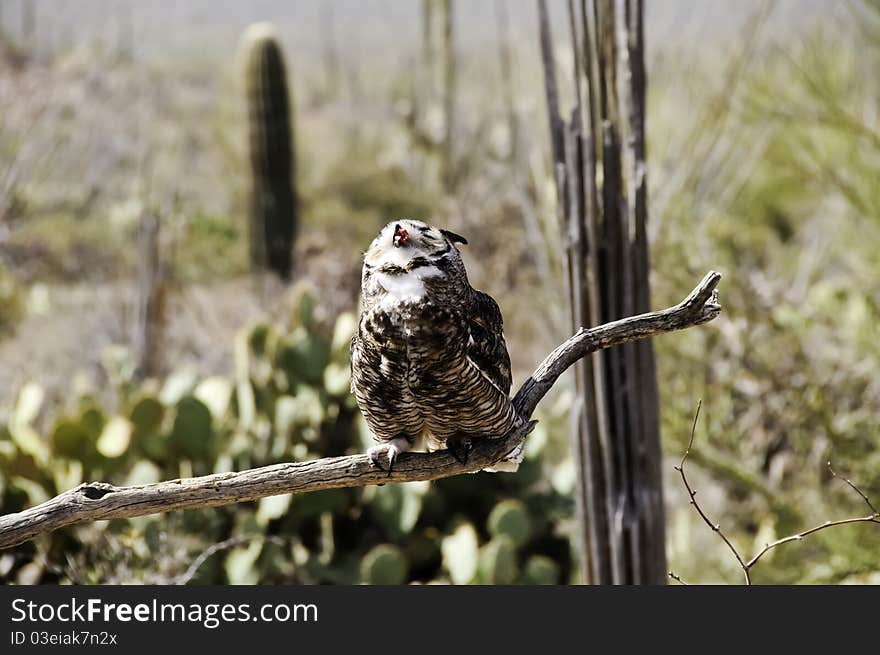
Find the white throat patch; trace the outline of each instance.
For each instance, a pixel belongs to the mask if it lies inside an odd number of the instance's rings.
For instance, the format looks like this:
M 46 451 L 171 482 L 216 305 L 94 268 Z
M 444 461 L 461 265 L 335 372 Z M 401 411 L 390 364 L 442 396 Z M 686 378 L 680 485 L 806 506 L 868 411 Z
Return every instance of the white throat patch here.
M 377 283 L 386 291 L 386 297 L 382 300 L 383 305 L 395 305 L 416 302 L 422 299 L 427 291 L 423 279 L 444 275 L 442 271 L 434 266 L 424 266 L 398 275 L 394 275 L 378 272 L 375 275 Z

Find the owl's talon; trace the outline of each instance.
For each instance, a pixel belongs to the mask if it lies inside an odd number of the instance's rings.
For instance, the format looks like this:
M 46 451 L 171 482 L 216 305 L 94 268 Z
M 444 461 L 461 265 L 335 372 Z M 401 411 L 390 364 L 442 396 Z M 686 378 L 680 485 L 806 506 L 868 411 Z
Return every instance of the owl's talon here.
M 379 469 L 383 471 L 385 470 L 381 463 L 380 455 L 384 449 L 380 446 L 374 446 L 369 449 L 367 454 L 369 455 L 372 464 Z
M 450 453 L 460 465 L 466 465 L 471 451 L 473 448 L 473 444 L 470 437 L 464 437 L 454 440 L 451 439 L 447 441 L 447 448 Z
M 392 445 L 387 449 L 388 461 L 388 468 L 387 477 L 391 477 L 393 469 L 394 462 L 397 458 L 397 454 L 400 452 L 397 448 Z
M 386 454 L 388 461 L 387 477 L 390 477 L 393 471 L 393 466 L 399 454 L 408 451 L 411 445 L 407 439 L 401 437 L 393 439 L 389 442 L 374 446 L 368 449 L 368 454 L 372 464 L 384 472 L 385 470 L 381 463 L 381 455 Z

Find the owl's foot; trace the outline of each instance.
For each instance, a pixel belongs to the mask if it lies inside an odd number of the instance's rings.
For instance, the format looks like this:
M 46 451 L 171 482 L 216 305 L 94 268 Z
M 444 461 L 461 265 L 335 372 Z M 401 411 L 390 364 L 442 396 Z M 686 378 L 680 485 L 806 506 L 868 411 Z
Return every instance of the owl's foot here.
M 384 453 L 387 457 L 388 463 L 387 475 L 391 476 L 395 460 L 400 453 L 407 452 L 411 447 L 409 440 L 403 437 L 398 437 L 386 442 L 370 447 L 367 452 L 373 465 L 383 471 L 385 470 L 381 462 L 381 457 Z
M 447 439 L 447 448 L 450 453 L 456 460 L 459 464 L 464 465 L 467 463 L 469 455 L 473 447 L 471 438 L 467 436 L 460 437 Z

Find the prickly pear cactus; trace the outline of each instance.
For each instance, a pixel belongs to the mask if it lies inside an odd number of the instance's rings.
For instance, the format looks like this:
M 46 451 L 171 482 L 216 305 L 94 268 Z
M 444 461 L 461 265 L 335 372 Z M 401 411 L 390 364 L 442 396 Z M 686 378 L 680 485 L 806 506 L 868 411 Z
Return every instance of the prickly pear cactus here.
M 406 581 L 408 570 L 408 564 L 405 556 L 399 548 L 390 544 L 379 544 L 369 551 L 364 557 L 361 564 L 361 575 L 363 582 L 373 585 L 394 585 L 401 584 Z
M 531 520 L 527 509 L 521 501 L 514 499 L 510 499 L 499 502 L 493 509 L 488 518 L 488 528 L 491 535 L 496 536 L 508 536 L 516 546 L 521 546 L 526 543 L 531 535 Z
M 294 184 L 293 125 L 287 85 L 286 67 L 282 51 L 270 23 L 256 23 L 247 29 L 242 39 L 245 59 L 245 81 L 249 128 L 249 152 L 252 178 L 251 187 L 249 227 L 251 265 L 253 270 L 269 270 L 285 280 L 290 279 L 292 264 L 292 249 L 298 221 L 298 209 Z
M 519 573 L 515 543 L 505 534 L 492 539 L 480 549 L 478 568 L 478 581 L 483 584 L 504 585 L 512 584 L 517 580 Z
M 553 560 L 548 557 L 541 555 L 533 555 L 526 562 L 521 582 L 524 584 L 539 585 L 550 585 L 559 584 L 560 572 L 558 564 Z

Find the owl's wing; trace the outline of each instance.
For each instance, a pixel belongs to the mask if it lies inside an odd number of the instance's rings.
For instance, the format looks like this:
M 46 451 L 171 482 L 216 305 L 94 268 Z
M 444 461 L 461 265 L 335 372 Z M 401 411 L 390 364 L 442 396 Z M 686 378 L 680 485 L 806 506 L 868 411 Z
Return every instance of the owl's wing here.
M 480 291 L 475 291 L 476 301 L 473 313 L 467 316 L 468 339 L 466 347 L 467 356 L 476 367 L 498 388 L 506 395 L 509 395 L 512 382 L 510 359 L 503 332 L 503 320 L 499 307 L 492 297 Z

